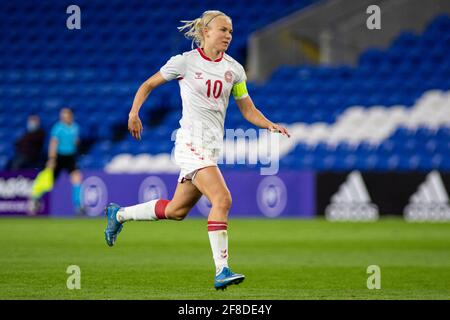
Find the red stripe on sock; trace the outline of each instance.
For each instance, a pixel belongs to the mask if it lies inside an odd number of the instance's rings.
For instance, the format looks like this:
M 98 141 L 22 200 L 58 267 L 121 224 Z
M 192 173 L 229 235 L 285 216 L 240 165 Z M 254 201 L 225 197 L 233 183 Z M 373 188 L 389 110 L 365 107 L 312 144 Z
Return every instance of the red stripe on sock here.
M 163 219 L 167 219 L 166 215 L 165 214 L 165 210 L 170 200 L 166 200 L 162 199 L 156 202 L 155 209 L 155 213 L 156 215 L 159 220 Z
M 227 230 L 227 226 L 208 226 L 208 232 L 213 231 L 223 230 Z
M 214 231 L 223 230 L 227 230 L 227 222 L 217 221 L 208 221 L 208 231 Z

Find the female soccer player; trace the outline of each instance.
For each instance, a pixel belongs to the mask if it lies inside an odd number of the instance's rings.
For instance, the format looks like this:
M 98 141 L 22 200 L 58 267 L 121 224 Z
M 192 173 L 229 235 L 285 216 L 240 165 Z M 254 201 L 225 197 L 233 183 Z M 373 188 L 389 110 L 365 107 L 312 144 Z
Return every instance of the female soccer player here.
M 247 91 L 245 71 L 239 63 L 225 53 L 232 39 L 232 22 L 230 17 L 219 11 L 206 11 L 198 18 L 192 21 L 183 21 L 184 25 L 178 28 L 188 38 L 192 39 L 199 48 L 172 57 L 160 70 L 141 85 L 135 96 L 128 120 L 128 128 L 133 137 L 140 140 L 143 128 L 139 115 L 139 110 L 149 95 L 154 89 L 168 81 L 177 79 L 180 86 L 183 107 L 179 130 L 177 131 L 174 154 L 174 160 L 181 170 L 174 196 L 171 200 L 158 199 L 133 206 L 123 208 L 113 203 L 107 206 L 105 210 L 108 220 L 105 237 L 108 246 L 113 246 L 125 222 L 131 220 L 159 220 L 164 219 L 183 220 L 202 195 L 206 196 L 212 205 L 208 218 L 208 233 L 216 268 L 215 289 L 225 289 L 228 285 L 241 283 L 245 275 L 233 273 L 228 266 L 228 245 L 227 224 L 228 214 L 232 201 L 231 196 L 217 163 L 223 141 L 224 129 L 224 119 L 230 96 L 232 93 L 244 118 L 256 126 L 280 133 L 289 137 L 289 133 L 285 128 L 270 121 L 255 107 Z

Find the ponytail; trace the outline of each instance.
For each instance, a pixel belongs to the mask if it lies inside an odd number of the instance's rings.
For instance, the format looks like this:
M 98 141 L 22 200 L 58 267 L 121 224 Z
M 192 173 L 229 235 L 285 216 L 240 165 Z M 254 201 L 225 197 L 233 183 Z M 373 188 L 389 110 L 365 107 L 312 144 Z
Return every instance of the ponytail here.
M 192 40 L 192 44 L 191 46 L 193 50 L 194 41 L 197 47 L 204 47 L 204 42 L 203 29 L 208 26 L 209 23 L 216 17 L 221 15 L 225 16 L 229 18 L 227 15 L 220 11 L 214 10 L 206 11 L 201 15 L 203 16 L 193 20 L 182 20 L 183 25 L 177 28 L 180 32 L 184 32 L 185 37 Z
M 191 39 L 192 39 L 192 48 L 194 43 L 194 41 L 198 48 L 203 46 L 203 40 L 204 42 L 202 30 L 203 29 L 202 18 L 198 18 L 194 20 L 184 20 L 180 21 L 185 24 L 177 28 L 181 33 L 185 30 L 184 34 L 186 38 Z

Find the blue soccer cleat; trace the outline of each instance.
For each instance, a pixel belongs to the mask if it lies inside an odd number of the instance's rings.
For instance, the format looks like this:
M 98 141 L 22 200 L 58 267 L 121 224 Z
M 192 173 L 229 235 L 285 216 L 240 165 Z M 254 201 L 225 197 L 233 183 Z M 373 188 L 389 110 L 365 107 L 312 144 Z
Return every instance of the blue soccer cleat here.
M 107 226 L 104 232 L 105 234 L 105 239 L 107 243 L 109 246 L 113 246 L 116 240 L 118 235 L 121 231 L 123 227 L 123 224 L 118 221 L 117 218 L 117 212 L 119 211 L 120 207 L 119 205 L 112 203 L 110 203 L 105 209 L 105 213 L 107 217 L 107 222 L 108 220 Z
M 245 280 L 245 275 L 233 273 L 230 268 L 226 267 L 224 267 L 220 273 L 215 277 L 215 282 L 214 287 L 218 290 L 223 290 L 227 288 L 227 286 L 234 284 L 238 284 Z

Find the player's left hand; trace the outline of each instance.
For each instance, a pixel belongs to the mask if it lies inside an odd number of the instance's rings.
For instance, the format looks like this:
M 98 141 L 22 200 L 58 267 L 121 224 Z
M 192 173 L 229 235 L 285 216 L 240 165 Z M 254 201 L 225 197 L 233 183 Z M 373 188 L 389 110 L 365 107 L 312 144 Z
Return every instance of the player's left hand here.
M 283 135 L 288 136 L 286 137 L 290 138 L 290 135 L 287 129 L 284 127 L 280 125 L 276 124 L 271 124 L 268 129 L 269 131 L 273 132 L 277 132 L 282 134 Z
M 141 140 L 141 136 L 143 129 L 142 123 L 138 115 L 130 115 L 128 121 L 128 129 L 134 138 L 138 140 Z

